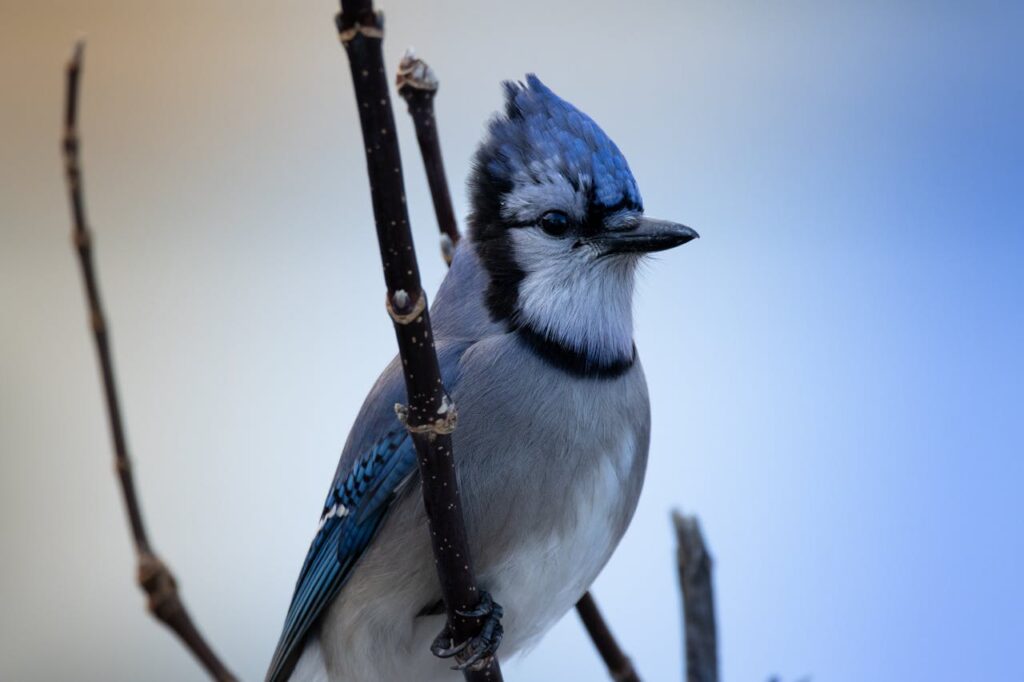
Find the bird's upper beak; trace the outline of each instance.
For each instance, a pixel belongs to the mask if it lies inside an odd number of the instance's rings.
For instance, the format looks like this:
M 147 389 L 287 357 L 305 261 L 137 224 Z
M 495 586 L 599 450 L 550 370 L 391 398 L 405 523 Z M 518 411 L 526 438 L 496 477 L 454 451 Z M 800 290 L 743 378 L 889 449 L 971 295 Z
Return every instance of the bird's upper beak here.
M 642 217 L 634 227 L 621 230 L 610 230 L 592 237 L 589 241 L 602 249 L 601 257 L 615 254 L 656 252 L 679 246 L 699 237 L 698 233 L 690 227 L 667 221 Z

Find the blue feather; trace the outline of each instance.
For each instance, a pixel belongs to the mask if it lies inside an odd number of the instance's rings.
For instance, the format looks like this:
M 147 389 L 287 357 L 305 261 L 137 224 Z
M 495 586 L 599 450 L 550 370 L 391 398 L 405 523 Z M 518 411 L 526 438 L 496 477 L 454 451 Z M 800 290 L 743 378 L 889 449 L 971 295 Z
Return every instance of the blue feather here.
M 487 172 L 509 183 L 522 174 L 529 174 L 531 165 L 541 161 L 555 163 L 566 178 L 581 185 L 593 193 L 593 200 L 598 207 L 628 207 L 642 210 L 642 200 L 635 180 L 625 159 L 615 144 L 591 118 L 557 95 L 534 75 L 529 73 L 524 84 L 505 82 L 506 105 L 505 116 L 493 119 L 489 127 L 490 138 L 482 148 Z
M 416 469 L 415 449 L 405 429 L 394 429 L 378 439 L 355 463 L 347 475 L 337 477 L 326 497 L 318 531 L 312 542 L 298 579 L 283 631 L 267 675 L 268 682 L 276 682 L 287 677 L 299 656 L 307 633 L 340 590 L 380 526 L 395 495 Z

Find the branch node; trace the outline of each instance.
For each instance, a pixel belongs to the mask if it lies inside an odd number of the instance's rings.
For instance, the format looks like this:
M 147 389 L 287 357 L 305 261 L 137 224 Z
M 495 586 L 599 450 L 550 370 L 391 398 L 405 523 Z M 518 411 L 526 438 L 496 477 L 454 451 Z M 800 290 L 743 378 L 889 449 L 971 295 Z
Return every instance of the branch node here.
M 82 228 L 74 229 L 72 233 L 72 242 L 75 247 L 80 250 L 87 249 L 90 245 L 90 236 L 88 230 Z
M 73 159 L 78 152 L 79 142 L 77 135 L 74 129 L 69 127 L 70 128 L 66 128 L 62 144 L 62 149 L 67 159 Z
M 439 80 L 431 67 L 423 60 L 416 56 L 414 48 L 408 47 L 399 65 L 396 77 L 396 86 L 402 97 L 406 96 L 405 89 L 410 88 L 434 94 L 438 90 Z
M 154 555 L 144 551 L 139 555 L 137 575 L 138 583 L 148 596 L 148 609 L 159 618 L 166 622 L 183 609 L 177 590 L 177 583 L 167 566 Z
M 342 15 L 338 15 L 339 34 L 339 38 L 342 44 L 346 45 L 352 41 L 357 35 L 362 35 L 367 38 L 373 39 L 382 40 L 384 36 L 383 25 L 383 13 L 378 11 L 374 13 L 373 23 L 362 23 L 357 20 L 350 26 L 343 27 L 344 21 Z
M 388 314 L 396 324 L 403 325 L 407 325 L 417 320 L 423 313 L 425 309 L 425 297 L 421 290 L 417 296 L 416 301 L 409 312 L 400 312 L 407 308 L 409 304 L 409 295 L 404 289 L 400 289 L 390 295 L 386 296 L 386 306 Z
M 441 405 L 436 412 L 438 416 L 434 419 L 423 423 L 417 423 L 411 414 L 408 406 L 397 402 L 394 406 L 396 416 L 409 432 L 415 434 L 429 434 L 434 436 L 454 433 L 457 426 L 458 414 L 455 405 L 446 393 L 442 397 Z

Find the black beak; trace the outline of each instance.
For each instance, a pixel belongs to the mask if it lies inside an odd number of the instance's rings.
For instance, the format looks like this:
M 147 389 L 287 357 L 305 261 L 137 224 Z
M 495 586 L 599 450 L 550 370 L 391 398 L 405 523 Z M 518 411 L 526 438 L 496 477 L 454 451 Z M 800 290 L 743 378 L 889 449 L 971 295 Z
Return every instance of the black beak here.
M 617 254 L 636 253 L 650 253 L 670 249 L 700 237 L 696 231 L 684 225 L 645 217 L 640 219 L 636 226 L 628 229 L 604 232 L 591 238 L 590 242 L 602 248 L 601 257 Z

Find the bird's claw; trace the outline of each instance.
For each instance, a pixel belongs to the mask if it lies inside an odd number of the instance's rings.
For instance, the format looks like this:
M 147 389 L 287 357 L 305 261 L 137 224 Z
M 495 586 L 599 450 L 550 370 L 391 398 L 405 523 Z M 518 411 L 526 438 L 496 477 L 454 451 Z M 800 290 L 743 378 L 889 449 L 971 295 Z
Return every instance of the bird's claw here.
M 468 610 L 455 610 L 458 615 L 468 618 L 480 618 L 483 622 L 479 633 L 457 644 L 448 623 L 431 645 L 432 654 L 441 658 L 454 658 L 456 665 L 451 669 L 480 671 L 486 667 L 498 649 L 503 636 L 503 628 L 500 621 L 503 614 L 503 608 L 494 601 L 487 592 L 482 591 L 480 601 L 475 608 Z
M 456 613 L 461 616 L 468 618 L 488 618 L 493 617 L 500 619 L 503 614 L 503 610 L 501 606 L 494 602 L 492 597 L 487 591 L 480 590 L 480 598 L 475 608 L 466 610 L 462 610 L 456 609 Z
M 464 649 L 468 645 L 468 640 L 455 644 L 450 627 L 446 624 L 443 630 L 435 639 L 431 645 L 431 652 L 436 656 L 440 658 L 449 658 L 454 656 Z

